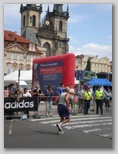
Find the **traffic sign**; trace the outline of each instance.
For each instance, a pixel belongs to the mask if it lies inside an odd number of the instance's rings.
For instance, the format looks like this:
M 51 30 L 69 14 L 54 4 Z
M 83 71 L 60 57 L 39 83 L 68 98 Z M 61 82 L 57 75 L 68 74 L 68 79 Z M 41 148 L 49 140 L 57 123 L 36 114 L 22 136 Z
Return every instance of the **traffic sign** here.
M 76 70 L 76 80 L 78 80 L 83 81 L 84 79 L 84 71 L 80 70 Z

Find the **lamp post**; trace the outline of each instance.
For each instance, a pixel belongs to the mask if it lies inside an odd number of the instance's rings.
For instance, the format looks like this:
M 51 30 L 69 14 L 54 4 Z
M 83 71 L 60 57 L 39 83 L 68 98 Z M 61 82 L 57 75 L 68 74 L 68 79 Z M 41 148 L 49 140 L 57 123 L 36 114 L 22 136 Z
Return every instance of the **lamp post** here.
M 20 76 L 20 68 L 18 71 L 18 88 L 19 88 Z

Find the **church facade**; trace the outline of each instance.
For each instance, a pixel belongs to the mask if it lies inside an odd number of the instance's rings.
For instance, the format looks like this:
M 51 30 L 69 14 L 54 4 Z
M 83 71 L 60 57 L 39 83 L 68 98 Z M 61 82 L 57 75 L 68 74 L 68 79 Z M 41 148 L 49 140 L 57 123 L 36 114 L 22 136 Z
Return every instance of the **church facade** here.
M 47 48 L 46 57 L 51 56 L 59 55 L 68 53 L 69 49 L 69 45 L 68 44 L 69 38 L 67 38 L 67 28 L 69 15 L 69 11 L 68 4 L 66 11 L 63 11 L 63 4 L 53 4 L 53 10 L 51 13 L 49 6 L 48 6 L 46 15 L 45 15 L 44 19 L 41 20 L 41 14 L 43 9 L 41 3 L 38 7 L 36 4 L 26 4 L 25 7 L 22 3 L 20 7 L 21 19 L 21 36 L 24 37 L 30 41 L 36 43 L 37 45 L 38 46 Z

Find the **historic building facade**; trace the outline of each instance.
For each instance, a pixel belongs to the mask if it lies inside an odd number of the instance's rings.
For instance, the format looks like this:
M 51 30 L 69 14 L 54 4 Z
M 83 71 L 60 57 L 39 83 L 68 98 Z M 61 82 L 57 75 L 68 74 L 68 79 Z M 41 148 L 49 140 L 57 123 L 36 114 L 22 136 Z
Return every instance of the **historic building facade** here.
M 91 71 L 95 72 L 96 73 L 103 72 L 107 72 L 108 73 L 112 72 L 112 68 L 111 70 L 112 66 L 111 67 L 112 62 L 106 57 L 104 57 L 100 59 L 98 59 L 98 56 L 93 56 L 95 57 L 91 57 Z M 77 55 L 76 58 L 76 70 L 85 70 L 87 63 L 87 61 L 89 57 L 88 55 Z
M 41 22 L 42 5 L 41 3 L 38 7 L 36 4 L 26 4 L 25 7 L 22 3 L 20 7 L 21 19 L 21 36 L 22 36 L 31 41 L 37 43 L 38 46 L 47 48 L 46 56 L 51 56 L 68 53 L 69 48 L 68 45 L 69 38 L 67 38 L 67 24 L 69 16 L 69 12 L 68 5 L 66 11 L 63 11 L 63 4 L 54 4 L 53 6 L 53 10 L 51 13 L 48 5 L 46 16 L 45 14 L 44 20 L 43 18 Z
M 35 43 L 31 42 L 28 40 L 20 36 L 14 32 L 10 31 L 4 30 L 4 74 L 8 74 L 19 69 L 22 70 L 31 70 L 32 68 L 32 62 L 34 58 L 43 57 L 45 57 L 45 53 L 47 50 L 46 48 L 42 48 L 38 47 L 37 46 Z

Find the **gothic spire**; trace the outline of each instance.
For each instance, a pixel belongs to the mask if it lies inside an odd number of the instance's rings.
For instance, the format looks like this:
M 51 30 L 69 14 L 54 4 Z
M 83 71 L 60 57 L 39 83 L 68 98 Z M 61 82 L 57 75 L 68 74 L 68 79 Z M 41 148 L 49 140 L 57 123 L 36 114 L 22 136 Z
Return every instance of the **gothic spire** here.
M 49 6 L 48 4 L 47 13 L 49 13 Z
M 67 4 L 67 13 L 69 13 L 69 6 Z
M 53 11 L 56 11 L 56 4 L 54 4 Z

